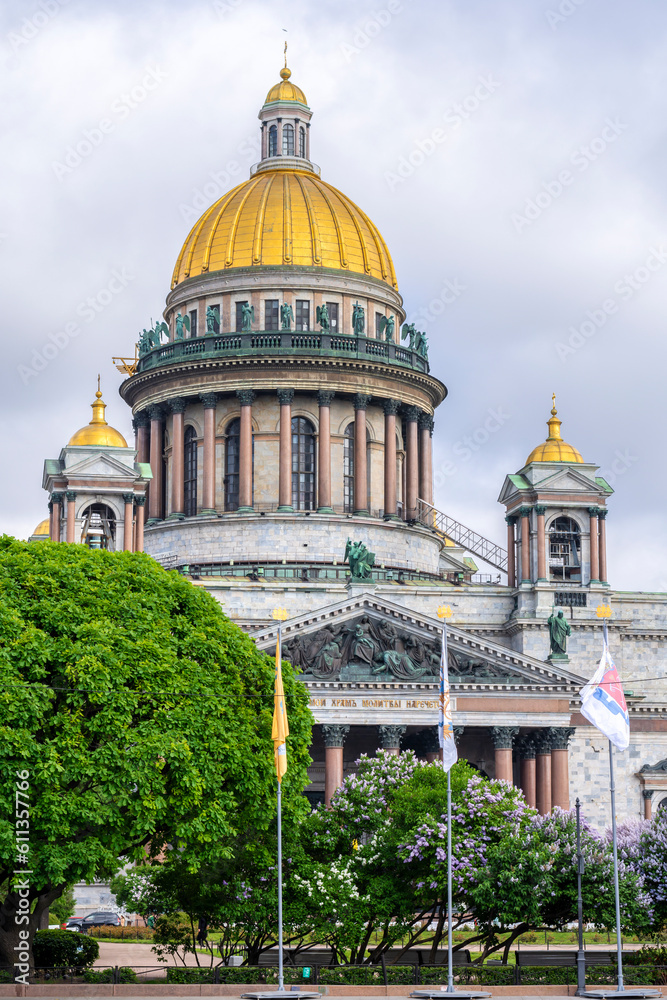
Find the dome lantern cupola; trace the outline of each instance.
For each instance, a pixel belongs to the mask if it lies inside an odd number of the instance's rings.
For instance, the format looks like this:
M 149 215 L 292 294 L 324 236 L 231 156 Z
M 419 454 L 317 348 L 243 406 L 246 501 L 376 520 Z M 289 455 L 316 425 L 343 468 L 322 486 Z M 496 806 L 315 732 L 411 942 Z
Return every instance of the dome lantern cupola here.
M 280 72 L 281 82 L 274 85 L 269 91 L 258 116 L 261 122 L 261 160 L 255 171 L 262 171 L 288 167 L 319 173 L 319 169 L 310 162 L 310 122 L 312 114 L 303 91 L 290 80 L 291 75 L 285 55 L 285 64 Z
M 583 463 L 583 457 L 575 448 L 562 439 L 560 429 L 562 421 L 558 419 L 555 404 L 555 394 L 552 394 L 552 404 L 551 417 L 547 422 L 549 433 L 546 441 L 535 448 L 528 457 L 525 464 L 528 465 L 534 462 L 548 462 Z
M 105 419 L 106 404 L 102 400 L 98 375 L 98 389 L 95 395 L 95 400 L 91 405 L 94 414 L 89 424 L 79 429 L 70 439 L 68 443 L 69 446 L 95 446 L 128 448 L 127 442 L 121 433 L 109 425 Z

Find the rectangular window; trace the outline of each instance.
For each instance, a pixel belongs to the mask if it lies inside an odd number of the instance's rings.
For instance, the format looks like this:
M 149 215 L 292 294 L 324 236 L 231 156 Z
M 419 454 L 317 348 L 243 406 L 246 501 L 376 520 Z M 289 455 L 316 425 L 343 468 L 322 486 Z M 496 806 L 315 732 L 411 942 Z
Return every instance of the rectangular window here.
M 330 325 L 330 329 L 334 332 L 339 332 L 339 303 L 329 302 L 326 303 L 329 315 Z
M 296 300 L 295 305 L 295 327 L 297 331 L 310 331 L 310 302 L 307 300 Z
M 264 300 L 264 329 L 272 331 L 279 329 L 279 299 Z
M 197 336 L 197 328 L 198 312 L 196 309 L 190 311 L 189 315 L 190 319 L 190 337 L 193 338 Z
M 235 306 L 236 314 L 236 323 L 235 328 L 236 332 L 242 332 L 243 328 L 243 306 L 248 304 L 246 299 L 246 301 L 236 302 Z
M 385 315 L 377 311 L 375 314 L 375 335 L 377 339 L 381 339 L 382 335 L 382 321 Z

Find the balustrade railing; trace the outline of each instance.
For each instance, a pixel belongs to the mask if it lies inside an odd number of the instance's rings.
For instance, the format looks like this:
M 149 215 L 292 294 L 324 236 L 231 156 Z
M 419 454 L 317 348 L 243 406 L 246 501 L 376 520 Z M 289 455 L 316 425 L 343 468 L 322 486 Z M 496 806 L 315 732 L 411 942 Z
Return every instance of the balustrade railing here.
M 207 334 L 201 337 L 174 341 L 151 349 L 138 358 L 137 374 L 164 365 L 204 357 L 250 356 L 256 354 L 275 356 L 288 356 L 293 353 L 353 357 L 361 359 L 373 358 L 428 373 L 429 369 L 428 360 L 418 353 L 393 343 L 361 336 L 350 336 L 338 333 L 310 331 L 249 331 L 251 332 Z

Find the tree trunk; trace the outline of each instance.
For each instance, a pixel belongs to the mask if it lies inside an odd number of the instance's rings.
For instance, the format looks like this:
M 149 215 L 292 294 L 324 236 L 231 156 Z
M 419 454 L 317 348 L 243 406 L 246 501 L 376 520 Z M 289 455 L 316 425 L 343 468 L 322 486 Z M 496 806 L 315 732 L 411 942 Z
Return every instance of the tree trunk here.
M 19 892 L 21 888 L 19 879 L 15 891 L 9 892 L 0 908 L 0 964 L 11 967 L 18 966 L 18 975 L 26 975 L 25 981 L 27 985 L 27 974 L 33 973 L 34 965 L 32 945 L 36 931 L 41 928 L 44 913 L 48 924 L 48 915 L 50 904 L 56 900 L 62 893 L 64 886 L 60 886 L 37 896 L 33 895 L 27 898 L 30 905 L 35 904 L 31 914 L 25 907 L 26 900 L 20 897 Z M 28 930 L 28 947 L 29 959 L 27 963 L 19 961 L 19 957 L 25 954 L 25 930 Z M 30 881 L 27 875 L 25 881 Z

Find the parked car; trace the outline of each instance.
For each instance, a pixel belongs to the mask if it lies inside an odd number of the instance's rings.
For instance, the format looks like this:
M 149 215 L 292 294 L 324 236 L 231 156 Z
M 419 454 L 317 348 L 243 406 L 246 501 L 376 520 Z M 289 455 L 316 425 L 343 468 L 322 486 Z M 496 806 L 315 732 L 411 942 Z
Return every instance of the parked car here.
M 120 926 L 121 922 L 118 914 L 111 911 L 96 911 L 83 917 L 82 925 L 84 929 L 92 926 Z
M 91 927 L 112 926 L 120 926 L 121 921 L 117 913 L 110 911 L 96 911 L 87 915 L 83 918 L 73 918 L 67 921 L 65 929 L 74 931 L 85 932 Z

